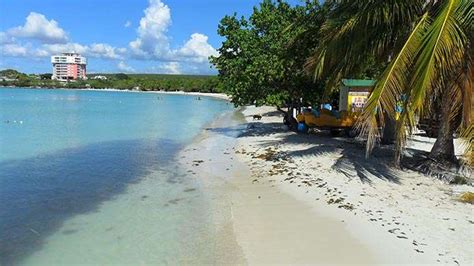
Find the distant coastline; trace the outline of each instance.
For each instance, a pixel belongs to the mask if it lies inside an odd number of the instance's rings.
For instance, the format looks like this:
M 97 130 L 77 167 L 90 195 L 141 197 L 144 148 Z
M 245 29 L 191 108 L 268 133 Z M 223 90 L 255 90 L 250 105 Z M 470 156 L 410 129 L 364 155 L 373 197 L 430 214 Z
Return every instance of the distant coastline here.
M 153 74 L 130 74 L 118 73 L 90 75 L 86 80 L 80 79 L 68 82 L 54 80 L 50 74 L 25 74 L 13 69 L 7 69 L 5 70 L 0 70 L 0 86 L 10 87 L 37 88 L 56 88 L 79 89 L 112 89 L 134 91 L 176 91 L 191 92 L 218 93 L 222 92 L 219 87 L 217 76 L 179 75 Z
M 0 89 L 4 88 L 8 88 L 15 89 L 13 88 L 34 89 L 41 89 L 64 90 L 70 90 L 93 91 L 97 91 L 120 92 L 124 92 L 147 93 L 165 94 L 176 95 L 181 95 L 196 96 L 209 97 L 229 101 L 231 100 L 231 97 L 224 93 L 199 92 L 188 92 L 180 90 L 176 91 L 154 90 L 136 90 L 109 88 L 105 88 L 101 89 L 97 88 L 70 88 L 60 87 L 56 88 L 50 87 L 29 87 L 7 86 L 1 86 L 0 84 Z

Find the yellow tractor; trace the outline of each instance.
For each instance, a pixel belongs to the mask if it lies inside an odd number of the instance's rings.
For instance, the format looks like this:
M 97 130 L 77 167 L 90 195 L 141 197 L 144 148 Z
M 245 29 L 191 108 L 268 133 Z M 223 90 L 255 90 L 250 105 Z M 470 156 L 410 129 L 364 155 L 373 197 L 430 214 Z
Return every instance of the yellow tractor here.
M 338 111 L 334 107 L 327 104 L 324 105 L 318 110 L 308 108 L 304 110 L 295 117 L 298 122 L 298 130 L 306 133 L 309 128 L 316 128 L 322 130 L 329 130 L 332 135 L 337 135 L 344 130 L 349 137 L 355 137 L 357 133 L 352 129 L 355 123 L 366 102 L 375 83 L 375 80 L 365 80 L 343 79 L 340 90 L 339 105 Z

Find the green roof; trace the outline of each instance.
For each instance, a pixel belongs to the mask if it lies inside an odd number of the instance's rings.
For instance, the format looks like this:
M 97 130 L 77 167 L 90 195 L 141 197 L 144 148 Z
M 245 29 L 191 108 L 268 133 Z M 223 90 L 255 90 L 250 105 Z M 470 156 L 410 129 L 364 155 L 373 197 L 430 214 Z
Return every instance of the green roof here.
M 376 81 L 376 80 L 355 79 L 354 79 L 342 79 L 342 82 L 344 86 L 351 87 L 370 87 L 375 85 Z

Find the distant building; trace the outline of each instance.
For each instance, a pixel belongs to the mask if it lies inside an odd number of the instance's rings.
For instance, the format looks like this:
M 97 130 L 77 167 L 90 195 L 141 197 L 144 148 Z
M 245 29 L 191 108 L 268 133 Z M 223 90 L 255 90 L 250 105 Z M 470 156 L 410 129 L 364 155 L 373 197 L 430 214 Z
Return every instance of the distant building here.
M 91 78 L 91 79 L 98 80 L 107 80 L 107 77 L 102 75 L 97 75 L 92 77 Z
M 342 79 L 342 82 L 340 90 L 339 107 L 339 111 L 349 111 L 353 112 L 362 110 L 363 109 L 376 82 L 375 80 L 349 79 Z
M 12 78 L 4 76 L 0 76 L 0 81 L 15 81 L 18 79 L 16 78 Z
M 61 55 L 57 55 L 51 56 L 51 62 L 53 66 L 53 73 L 51 78 L 57 80 L 67 81 L 68 80 L 87 79 L 86 74 L 86 58 L 77 53 L 71 52 L 73 53 L 62 53 Z

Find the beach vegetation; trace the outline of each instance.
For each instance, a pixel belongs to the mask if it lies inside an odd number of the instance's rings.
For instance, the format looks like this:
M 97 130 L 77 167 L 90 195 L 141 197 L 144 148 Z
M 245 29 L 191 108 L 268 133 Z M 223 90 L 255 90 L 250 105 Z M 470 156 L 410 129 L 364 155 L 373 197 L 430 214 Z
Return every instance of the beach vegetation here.
M 369 58 L 375 59 L 374 63 L 384 67 L 382 72 L 375 77 L 378 81 L 366 105 L 358 124 L 361 134 L 367 137 L 366 153 L 368 156 L 381 136 L 380 128 L 385 126 L 390 121 L 396 121 L 396 144 L 395 161 L 399 162 L 408 136 L 414 132 L 418 119 L 440 107 L 439 127 L 436 141 L 430 153 L 429 160 L 437 164 L 458 163 L 454 151 L 453 134 L 458 131 L 465 131 L 471 124 L 471 106 L 473 74 L 473 26 L 474 2 L 467 0 L 434 1 L 412 0 L 401 1 L 389 0 L 360 1 L 356 0 L 335 1 L 332 9 L 320 32 L 321 39 L 318 46 L 309 58 L 307 66 L 315 78 L 325 80 L 326 89 L 330 90 L 336 87 L 340 79 L 359 71 Z M 398 115 L 396 109 L 397 103 L 402 103 L 402 112 Z
M 12 69 L 3 69 L 5 70 L 0 70 L 0 77 L 3 79 L 17 79 L 21 77 L 26 77 L 29 75 L 20 72 L 16 70 Z
M 13 70 L 0 71 L 0 76 L 4 76 L 9 79 L 0 80 L 0 86 L 33 87 L 58 88 L 88 88 L 103 89 L 108 88 L 128 90 L 157 91 L 174 91 L 197 92 L 219 92 L 219 88 L 217 82 L 217 77 L 213 76 L 189 75 L 142 74 L 126 74 L 122 73 L 110 74 L 90 74 L 89 77 L 100 76 L 106 77 L 106 79 L 94 79 L 90 78 L 86 80 L 80 80 L 68 82 L 62 82 L 55 80 L 51 80 L 51 74 L 41 74 L 39 79 Z
M 327 6 L 316 1 L 308 1 L 302 6 L 292 6 L 284 1 L 278 1 L 264 0 L 254 8 L 252 14 L 247 18 L 236 14 L 225 16 L 220 22 L 217 33 L 224 38 L 222 45 L 218 50 L 220 55 L 211 57 L 211 61 L 219 72 L 219 85 L 225 93 L 231 95 L 233 103 L 238 106 L 250 104 L 261 105 L 274 105 L 279 107 L 291 105 L 303 98 L 309 102 L 317 102 L 322 94 L 323 84 L 315 80 L 304 71 L 304 65 L 308 57 L 317 44 L 317 36 L 308 36 L 304 33 L 317 32 L 324 21 L 324 16 Z M 300 36 L 305 38 L 295 38 Z
M 118 80 L 125 80 L 129 79 L 129 76 L 127 74 L 123 73 L 118 73 L 114 75 L 114 78 Z
M 474 204 L 474 193 L 472 192 L 465 192 L 461 194 L 460 198 L 459 198 L 461 202 Z
M 394 162 L 400 164 L 408 138 L 415 132 L 419 120 L 428 117 L 436 117 L 436 140 L 428 156 L 419 164 L 427 164 L 420 168 L 435 172 L 438 167 L 459 167 L 459 160 L 454 151 L 454 134 L 465 140 L 467 153 L 463 157 L 468 164 L 473 164 L 472 95 L 474 71 L 473 57 L 474 53 L 474 2 L 467 0 L 428 1 L 422 0 L 357 0 L 307 1 L 303 4 L 293 6 L 282 0 L 262 0 L 253 10 L 252 14 L 247 17 L 236 14 L 225 16 L 218 25 L 218 32 L 224 39 L 218 56 L 211 57 L 210 61 L 218 71 L 218 87 L 231 96 L 235 105 L 269 105 L 293 107 L 314 106 L 327 102 L 336 97 L 342 78 L 361 78 L 377 80 L 366 105 L 356 124 L 359 135 L 366 139 L 366 157 L 370 156 L 372 150 L 378 143 L 395 144 Z

